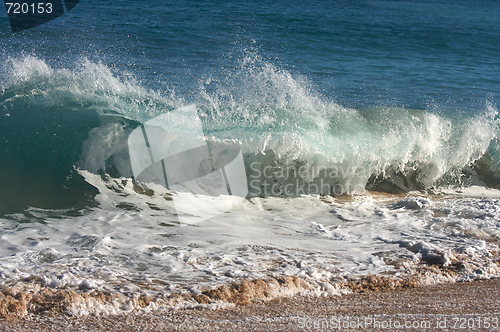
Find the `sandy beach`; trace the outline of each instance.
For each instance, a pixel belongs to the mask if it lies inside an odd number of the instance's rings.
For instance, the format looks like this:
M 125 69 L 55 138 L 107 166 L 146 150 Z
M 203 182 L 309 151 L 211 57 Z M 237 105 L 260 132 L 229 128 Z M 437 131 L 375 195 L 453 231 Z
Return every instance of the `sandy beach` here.
M 474 281 L 465 283 L 450 283 L 392 291 L 367 291 L 324 298 L 299 296 L 275 299 L 267 302 L 259 301 L 246 305 L 238 305 L 220 310 L 196 309 L 166 310 L 147 313 L 136 312 L 127 315 L 71 317 L 59 313 L 31 314 L 21 319 L 1 320 L 0 325 L 3 331 L 292 331 L 309 330 L 313 331 L 346 330 L 373 331 L 387 330 L 418 331 L 422 330 L 459 331 L 483 330 L 494 331 L 500 330 L 500 279 Z
M 7 2 L 0 23 L 0 331 L 500 331 L 500 1 L 434 0 L 306 1 L 172 1 L 67 0 L 52 2 Z

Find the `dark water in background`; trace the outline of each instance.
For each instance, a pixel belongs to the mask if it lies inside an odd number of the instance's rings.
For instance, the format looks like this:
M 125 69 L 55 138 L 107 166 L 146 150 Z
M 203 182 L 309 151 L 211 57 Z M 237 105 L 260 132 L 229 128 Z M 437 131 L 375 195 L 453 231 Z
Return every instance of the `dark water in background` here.
M 261 151 L 270 150 L 279 162 L 308 162 L 326 165 L 374 166 L 376 176 L 389 168 L 394 177 L 417 179 L 413 190 L 451 184 L 463 185 L 464 171 L 468 180 L 477 173 L 487 186 L 498 187 L 498 134 L 497 107 L 500 91 L 500 3 L 493 1 L 289 1 L 283 2 L 97 1 L 83 0 L 69 13 L 49 23 L 14 35 L 10 31 L 6 13 L 0 17 L 1 72 L 0 77 L 0 209 L 4 213 L 19 212 L 29 206 L 80 210 L 83 206 L 94 206 L 93 197 L 98 191 L 76 172 L 76 167 L 103 174 L 131 177 L 126 154 L 126 137 L 138 124 L 163 112 L 191 103 L 197 103 L 209 134 L 218 139 L 237 139 L 250 160 Z M 369 173 L 362 181 L 374 188 L 387 188 L 386 182 L 377 187 Z
M 422 284 L 499 277 L 498 246 L 489 240 L 500 237 L 500 134 L 498 110 L 500 91 L 500 3 L 493 1 L 344 1 L 272 2 L 106 1 L 82 0 L 70 12 L 49 23 L 12 35 L 6 14 L 0 14 L 0 285 L 37 293 L 40 286 L 89 293 L 96 291 L 120 296 L 100 304 L 73 299 L 68 310 L 77 314 L 131 312 L 131 298 L 146 294 L 200 294 L 201 290 L 237 281 L 296 275 L 312 285 L 307 294 L 318 296 L 340 295 L 337 282 L 368 274 L 418 278 Z M 133 181 L 127 139 L 133 130 L 159 115 L 195 103 L 207 141 L 238 144 L 244 158 L 250 197 L 219 216 L 181 228 L 179 214 L 193 215 L 177 208 L 166 188 Z M 333 194 L 361 194 L 340 197 L 320 196 L 308 189 L 321 186 L 324 180 L 336 190 Z M 279 176 L 279 170 L 305 170 L 305 175 Z M 298 194 L 285 200 L 279 189 L 284 187 Z M 257 192 L 268 180 L 278 191 Z M 435 274 L 419 273 L 430 263 Z
M 102 62 L 118 74 L 127 71 L 132 73 L 148 87 L 159 88 L 165 86 L 190 88 L 204 75 L 221 75 L 221 67 L 235 67 L 243 49 L 253 49 L 277 67 L 288 71 L 293 75 L 304 75 L 325 95 L 338 101 L 343 105 L 371 105 L 376 104 L 425 108 L 432 104 L 463 103 L 463 108 L 474 109 L 473 105 L 494 97 L 498 89 L 499 5 L 494 1 L 481 1 L 472 3 L 465 1 L 350 1 L 280 2 L 208 2 L 82 1 L 75 10 L 52 22 L 21 34 L 11 35 L 7 19 L 3 14 L 2 35 L 2 47 L 6 55 L 17 56 L 21 53 L 34 54 L 57 67 L 70 67 L 82 57 Z

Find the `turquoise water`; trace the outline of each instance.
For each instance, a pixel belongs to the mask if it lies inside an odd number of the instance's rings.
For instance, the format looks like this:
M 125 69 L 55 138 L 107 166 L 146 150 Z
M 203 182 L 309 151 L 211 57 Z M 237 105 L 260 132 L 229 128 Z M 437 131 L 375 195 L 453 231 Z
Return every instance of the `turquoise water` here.
M 34 280 L 43 286 L 89 292 L 93 290 L 121 294 L 122 300 L 97 307 L 75 304 L 74 312 L 121 312 L 131 310 L 128 299 L 138 294 L 192 292 L 237 280 L 295 275 L 309 282 L 314 295 L 339 293 L 333 285 L 340 280 L 369 273 L 389 273 L 397 278 L 414 275 L 427 262 L 445 268 L 465 266 L 453 276 L 426 275 L 422 283 L 500 276 L 490 236 L 500 236 L 500 134 L 498 110 L 500 86 L 500 3 L 493 1 L 232 1 L 106 1 L 82 0 L 70 12 L 46 24 L 13 35 L 4 11 L 0 16 L 0 284 L 32 289 L 22 280 Z M 159 115 L 194 103 L 208 143 L 236 144 L 243 155 L 248 185 L 248 198 L 229 211 L 193 226 L 181 227 L 169 190 L 134 181 L 127 140 L 132 131 Z
M 71 12 L 47 24 L 16 34 L 10 32 L 6 15 L 2 17 L 0 35 L 2 48 L 1 181 L 10 189 L 2 191 L 2 208 L 23 210 L 27 206 L 72 208 L 82 201 L 91 206 L 96 191 L 75 172 L 79 161 L 95 172 L 100 168 L 107 173 L 104 164 L 123 152 L 116 145 L 96 156 L 82 155 L 91 129 L 108 126 L 110 121 L 121 128 L 123 137 L 138 124 L 163 112 L 191 103 L 199 104 L 206 130 L 221 139 L 239 139 L 248 155 L 270 148 L 284 166 L 295 160 L 317 163 L 330 167 L 343 163 L 355 167 L 373 167 L 376 178 L 388 168 L 396 168 L 406 175 L 405 165 L 424 164 L 439 168 L 437 175 L 413 187 L 420 189 L 438 185 L 439 179 L 454 177 L 466 167 L 477 167 L 477 160 L 484 156 L 487 165 L 482 178 L 490 186 L 497 187 L 497 106 L 500 88 L 499 41 L 499 4 L 491 1 L 470 2 L 464 1 L 367 1 L 356 3 L 340 1 L 292 2 L 281 3 L 267 2 L 157 2 L 83 1 Z M 121 175 L 131 177 L 126 165 L 121 165 Z M 367 178 L 360 181 L 373 188 Z M 117 156 L 126 164 L 126 156 Z
M 499 34 L 500 7 L 496 2 L 438 1 L 291 2 L 204 2 L 84 1 L 67 14 L 41 26 L 15 34 L 10 31 L 6 14 L 1 17 L 0 34 L 2 66 L 0 79 L 1 93 L 1 154 L 2 210 L 20 211 L 29 206 L 56 208 L 79 208 L 93 205 L 93 196 L 98 192 L 76 173 L 77 168 L 131 177 L 123 141 L 131 130 L 150 118 L 178 107 L 193 103 L 198 106 L 208 138 L 238 140 L 244 153 L 253 160 L 268 149 L 277 157 L 266 162 L 285 167 L 297 162 L 326 167 L 370 167 L 374 171 L 358 181 L 358 188 L 381 189 L 388 172 L 393 174 L 389 187 L 430 168 L 437 170 L 432 174 L 417 175 L 422 179 L 391 191 L 471 184 L 471 173 L 477 173 L 486 186 L 498 187 L 497 105 L 500 91 Z M 103 148 L 102 140 L 112 132 L 118 143 Z

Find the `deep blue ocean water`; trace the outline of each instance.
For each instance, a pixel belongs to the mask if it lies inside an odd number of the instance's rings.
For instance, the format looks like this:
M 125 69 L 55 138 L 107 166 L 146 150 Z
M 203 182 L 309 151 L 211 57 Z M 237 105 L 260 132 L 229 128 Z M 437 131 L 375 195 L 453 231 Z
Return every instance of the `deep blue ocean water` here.
M 6 15 L 2 15 L 1 37 L 4 56 L 36 55 L 56 68 L 74 66 L 75 62 L 85 57 L 93 61 L 101 61 L 118 74 L 130 72 L 147 87 L 191 88 L 204 75 L 218 77 L 224 73 L 220 69 L 235 67 L 244 50 L 252 50 L 274 65 L 295 75 L 302 75 L 312 82 L 323 95 L 345 105 L 371 106 L 375 104 L 419 108 L 455 104 L 464 109 L 482 109 L 477 105 L 491 99 L 494 103 L 498 89 L 499 5 L 494 1 L 371 1 L 255 2 L 208 2 L 82 1 L 75 10 L 47 24 L 15 35 L 11 33 Z
M 64 309 L 71 313 L 122 313 L 141 308 L 136 297 L 147 295 L 155 299 L 147 310 L 169 304 L 181 307 L 175 293 L 199 294 L 203 289 L 237 281 L 297 276 L 311 284 L 307 294 L 316 296 L 341 294 L 342 281 L 370 273 L 420 281 L 423 285 L 452 280 L 459 281 L 500 276 L 497 245 L 500 234 L 500 3 L 496 1 L 152 1 L 82 0 L 68 13 L 45 24 L 13 34 L 6 13 L 0 9 L 0 285 L 12 295 L 25 290 L 37 295 L 41 287 L 118 295 L 103 303 L 76 297 Z M 189 211 L 178 209 L 176 191 L 134 177 L 128 138 L 135 132 L 146 143 L 147 122 L 189 105 L 198 113 L 205 141 L 213 147 L 238 146 L 247 176 L 248 200 L 240 197 L 237 205 L 195 225 L 180 227 L 181 217 L 195 216 L 200 200 L 183 202 Z M 280 288 L 273 296 L 297 294 L 304 290 Z M 171 122 L 182 131 L 198 122 Z M 183 297 L 189 308 L 200 305 L 188 296 Z M 199 172 L 211 170 L 202 160 Z M 149 153 L 143 161 L 154 159 L 150 142 Z M 169 174 L 162 159 L 163 175 Z
M 106 172 L 105 163 L 120 154 L 122 140 L 137 125 L 163 112 L 195 102 L 204 114 L 204 124 L 222 139 L 239 139 L 244 152 L 255 154 L 270 148 L 279 160 L 320 163 L 326 165 L 375 166 L 375 177 L 392 167 L 408 176 L 408 170 L 427 166 L 438 167 L 438 173 L 415 187 L 423 189 L 445 183 L 468 167 L 478 168 L 478 160 L 483 157 L 481 179 L 493 187 L 497 186 L 497 107 L 500 90 L 500 6 L 496 1 L 288 1 L 252 1 L 246 2 L 190 1 L 89 1 L 82 1 L 71 12 L 43 25 L 13 35 L 5 12 L 0 18 L 1 68 L 1 160 L 2 208 L 24 209 L 28 206 L 53 207 L 75 205 L 73 196 L 90 204 L 96 191 L 76 173 L 75 168 Z M 102 142 L 89 142 L 91 129 L 108 126 L 109 121 L 121 126 L 122 133 L 117 144 L 91 156 L 92 144 L 102 146 Z M 116 165 L 116 172 L 131 177 L 128 167 Z M 268 145 L 281 139 L 285 144 Z M 327 129 L 318 119 L 327 121 Z

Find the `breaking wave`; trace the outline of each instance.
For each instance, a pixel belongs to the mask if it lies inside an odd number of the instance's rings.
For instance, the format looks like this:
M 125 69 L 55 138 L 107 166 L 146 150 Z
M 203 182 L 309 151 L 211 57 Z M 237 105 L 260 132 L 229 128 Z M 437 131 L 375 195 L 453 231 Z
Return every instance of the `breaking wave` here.
M 166 112 L 188 104 L 196 104 L 207 141 L 238 143 L 244 157 L 250 196 L 298 196 L 304 194 L 350 194 L 370 190 L 390 192 L 407 192 L 412 190 L 437 191 L 441 188 L 477 185 L 500 188 L 500 155 L 498 110 L 489 103 L 480 114 L 457 109 L 454 113 L 392 107 L 361 109 L 346 108 L 317 92 L 305 77 L 295 77 L 252 54 L 243 55 L 238 68 L 224 69 L 216 75 L 202 77 L 189 93 L 145 89 L 130 73 L 114 71 L 103 64 L 83 59 L 70 68 L 56 68 L 33 56 L 11 57 L 5 60 L 0 74 L 1 136 L 0 180 L 7 190 L 2 191 L 1 208 L 6 211 L 18 210 L 30 206 L 67 209 L 92 205 L 97 192 L 95 183 L 90 184 L 77 171 L 84 170 L 107 178 L 132 177 L 127 142 L 129 133 L 146 121 Z

